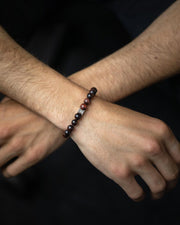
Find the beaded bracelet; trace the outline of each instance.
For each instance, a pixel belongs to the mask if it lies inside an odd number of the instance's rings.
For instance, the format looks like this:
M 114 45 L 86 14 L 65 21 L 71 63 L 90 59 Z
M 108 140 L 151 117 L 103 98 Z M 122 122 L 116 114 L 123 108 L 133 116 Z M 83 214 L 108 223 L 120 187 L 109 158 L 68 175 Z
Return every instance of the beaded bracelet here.
M 78 111 L 75 115 L 74 117 L 75 117 L 71 122 L 71 123 L 64 132 L 63 137 L 68 138 L 76 125 L 77 125 L 78 121 L 83 115 L 87 109 L 87 108 L 90 103 L 92 98 L 96 95 L 97 91 L 98 90 L 94 87 L 92 87 L 88 93 L 87 96 L 88 97 L 84 99 L 84 104 L 83 102 L 80 106 L 80 109 Z

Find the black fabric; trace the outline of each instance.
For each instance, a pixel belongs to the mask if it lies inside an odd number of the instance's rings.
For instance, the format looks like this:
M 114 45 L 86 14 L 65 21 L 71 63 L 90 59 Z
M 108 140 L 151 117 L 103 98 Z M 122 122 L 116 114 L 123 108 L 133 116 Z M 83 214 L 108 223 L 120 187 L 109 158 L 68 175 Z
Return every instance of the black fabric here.
M 164 11 L 176 0 L 164 0 L 166 1 L 158 0 L 150 0 L 152 1 L 146 0 L 127 0 L 129 1 L 123 0 L 115 0 L 113 1 L 107 1 L 106 3 L 107 7 L 111 9 L 115 13 L 117 17 L 122 23 L 133 37 L 135 37 L 138 35 L 158 17 Z
M 73 142 L 69 139 L 63 146 L 42 162 L 15 178 L 9 179 L 0 178 L 0 198 L 1 202 L 0 211 L 2 225 L 11 224 L 43 225 L 56 224 L 66 225 L 73 224 L 99 225 L 103 224 L 142 225 L 179 225 L 179 208 L 178 204 L 180 195 L 179 185 L 172 191 L 166 194 L 164 198 L 158 201 L 150 201 L 149 196 L 142 203 L 133 203 L 118 186 L 93 167 L 85 158 Z M 60 7 L 57 1 L 33 1 L 29 2 L 21 1 L 6 1 L 0 9 L 1 15 L 0 19 L 3 25 L 15 39 L 34 55 L 66 76 L 87 66 L 113 52 L 129 42 L 137 35 L 171 3 L 170 1 L 120 1 L 61 1 Z M 161 119 L 168 123 L 178 138 L 180 137 L 179 117 L 180 113 L 179 100 L 179 77 L 174 77 L 145 89 L 119 102 L 119 104 Z M 132 19 L 135 14 L 137 19 Z M 145 5 L 148 10 L 144 11 Z M 8 14 L 9 4 L 11 6 Z

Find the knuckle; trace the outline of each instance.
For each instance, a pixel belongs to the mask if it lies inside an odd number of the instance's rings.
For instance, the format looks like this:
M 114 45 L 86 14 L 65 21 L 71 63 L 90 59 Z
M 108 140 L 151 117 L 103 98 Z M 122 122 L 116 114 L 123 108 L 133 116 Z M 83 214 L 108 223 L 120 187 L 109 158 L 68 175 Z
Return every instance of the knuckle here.
M 146 152 L 152 156 L 155 156 L 160 154 L 161 152 L 161 147 L 157 140 L 153 139 L 149 139 L 146 143 Z
M 160 136 L 164 137 L 168 137 L 170 133 L 170 129 L 166 123 L 164 121 L 157 119 L 156 128 L 157 130 L 160 135 Z
M 133 156 L 133 158 L 131 160 L 131 165 L 136 168 L 141 168 L 145 166 L 147 161 L 146 160 L 145 158 L 139 155 L 137 155 Z
M 130 175 L 130 170 L 129 169 L 125 167 L 119 166 L 115 165 L 117 166 L 113 166 L 111 169 L 111 172 L 114 178 L 115 177 L 119 179 L 127 179 Z

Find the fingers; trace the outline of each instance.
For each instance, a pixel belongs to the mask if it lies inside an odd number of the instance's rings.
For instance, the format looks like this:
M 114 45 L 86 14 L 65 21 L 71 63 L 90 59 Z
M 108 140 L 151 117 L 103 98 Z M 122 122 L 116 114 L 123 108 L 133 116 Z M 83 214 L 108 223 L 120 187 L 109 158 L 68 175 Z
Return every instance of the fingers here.
M 22 172 L 27 168 L 30 167 L 29 163 L 27 159 L 23 154 L 22 156 L 21 156 L 12 163 L 2 170 L 3 175 L 8 178 L 11 177 L 15 176 Z
M 177 165 L 172 158 L 167 152 L 163 151 L 162 152 L 155 156 L 153 156 L 152 160 L 154 164 L 165 179 L 167 182 L 171 182 L 177 179 L 179 175 L 179 169 Z
M 10 98 L 6 97 L 4 97 L 1 101 L 1 103 L 4 103 L 10 100 Z
M 127 179 L 123 181 L 121 180 L 117 181 L 117 182 L 120 186 L 132 200 L 136 201 L 140 201 L 144 199 L 144 192 L 141 186 L 137 183 L 136 179 L 135 179 L 132 174 L 132 176 Z
M 2 172 L 5 177 L 10 177 L 15 176 L 32 166 L 43 159 L 45 156 L 46 158 L 45 150 L 43 146 L 37 145 L 36 146 L 29 148 L 24 152 L 12 163 L 5 168 L 4 168 Z
M 178 180 L 178 179 L 175 180 L 168 183 L 167 184 L 167 191 L 169 191 L 174 188 L 175 188 L 176 184 L 177 186 Z
M 146 183 L 149 187 L 152 193 L 152 197 L 155 199 L 162 197 L 167 188 L 169 189 L 173 187 L 176 184 L 178 175 L 179 175 L 179 169 L 177 165 L 169 154 L 163 148 L 159 148 L 157 151 L 157 147 L 156 145 L 156 149 L 151 156 L 151 157 L 144 156 L 140 154 L 132 154 L 128 157 L 129 165 L 132 171 L 140 176 Z M 154 166 L 155 164 L 156 168 Z
M 0 167 L 1 167 L 7 163 L 9 161 L 15 157 L 17 157 L 19 155 L 20 151 L 20 149 L 14 149 L 12 144 L 10 143 L 9 143 L 5 145 L 0 149 Z
M 18 139 L 13 139 L 15 140 L 12 140 L 6 144 L 1 148 L 0 149 L 0 167 L 1 167 L 5 166 L 2 170 L 3 175 L 8 178 L 9 177 L 15 176 L 22 172 L 26 169 L 28 168 L 36 162 L 35 160 L 31 160 L 30 158 L 26 157 L 25 153 L 23 154 L 22 155 L 23 150 L 24 150 L 22 145 L 16 140 Z M 19 157 L 14 161 L 10 163 L 10 164 L 6 166 L 6 164 L 11 160 L 15 158 L 15 157 Z
M 118 167 L 115 167 L 112 171 L 115 178 L 115 182 L 118 183 L 131 199 L 135 200 L 142 200 L 144 195 L 143 189 L 137 182 L 134 177 L 134 173 L 138 175 L 143 179 L 150 189 L 152 194 L 153 199 L 157 199 L 161 198 L 164 194 L 166 190 L 172 188 L 176 183 L 179 170 L 176 164 L 166 151 L 161 150 L 161 153 L 153 155 L 153 163 L 146 157 L 139 154 L 132 154 L 128 157 L 128 161 L 129 167 L 127 165 L 123 167 L 122 164 Z
M 179 152 L 176 138 L 174 136 L 170 131 L 170 130 L 167 125 L 162 122 L 161 122 L 157 132 L 158 132 L 159 137 L 161 137 L 161 139 L 157 138 L 157 137 L 153 139 L 149 139 L 149 141 L 145 147 L 146 149 L 144 152 L 146 157 L 152 162 L 165 180 L 167 184 L 168 187 L 173 187 L 175 182 L 174 181 L 178 179 L 179 173 L 179 167 L 177 163 L 178 159 Z M 171 146 L 172 142 L 174 145 Z M 172 146 L 173 146 L 174 149 L 172 149 Z M 168 143 L 168 148 L 167 146 Z
M 166 189 L 166 182 L 164 178 L 162 176 L 152 164 L 148 161 L 139 167 L 134 169 L 139 176 L 143 179 L 150 189 L 152 194 L 152 196 L 154 199 L 158 199 L 162 197 Z
M 177 164 L 180 164 L 180 144 L 178 140 L 176 138 L 171 130 L 169 128 L 169 133 L 168 137 L 164 139 L 164 144 L 169 153 Z
M 24 147 L 24 142 L 21 137 L 15 137 L 15 138 L 10 140 L 6 143 L 0 148 L 0 167 L 1 167 L 5 164 L 10 160 L 13 159 L 13 158 L 18 156 L 23 151 Z
M 36 162 L 35 160 L 31 160 L 29 156 L 27 156 L 29 155 L 25 153 L 21 155 L 15 160 L 15 161 L 2 170 L 3 175 L 8 178 L 11 177 L 15 176 L 19 174 L 30 167 L 34 165 Z
M 156 131 L 157 133 L 160 139 L 160 140 L 165 147 L 168 152 L 174 160 L 176 163 L 180 164 L 180 144 L 178 140 L 176 138 L 172 131 L 163 121 L 157 120 L 156 119 L 158 126 L 157 124 Z
M 169 190 L 175 187 L 177 180 L 179 176 L 179 168 L 177 164 L 173 158 L 169 153 L 169 148 L 167 152 L 166 148 L 162 144 L 160 147 L 160 144 L 158 149 L 156 146 L 156 151 L 152 154 L 150 158 L 152 162 L 155 166 L 164 179 L 166 183 L 166 190 Z M 158 198 L 162 197 L 164 191 L 165 191 L 165 186 L 163 191 L 158 194 L 153 194 L 153 198 Z M 154 173 L 155 175 L 155 172 Z M 162 184 L 162 181 L 161 182 Z M 163 184 L 162 185 L 163 187 Z
M 128 168 L 124 167 L 121 164 L 121 166 L 113 168 L 112 171 L 112 172 L 114 179 L 113 179 L 126 193 L 131 199 L 135 201 L 139 201 L 143 199 L 144 197 L 144 192 L 142 188 L 137 182 L 135 178 L 133 173 Z

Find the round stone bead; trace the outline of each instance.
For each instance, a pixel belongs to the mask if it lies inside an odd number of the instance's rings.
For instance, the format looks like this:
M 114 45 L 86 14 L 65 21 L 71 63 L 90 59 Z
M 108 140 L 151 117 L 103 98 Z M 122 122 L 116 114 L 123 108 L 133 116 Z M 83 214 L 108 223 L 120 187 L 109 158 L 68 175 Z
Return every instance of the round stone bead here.
M 62 135 L 66 138 L 69 137 L 70 133 L 69 130 L 65 130 L 64 135 Z
M 75 115 L 75 119 L 79 120 L 81 118 L 81 114 L 80 113 L 76 113 Z
M 92 96 L 93 98 L 95 95 L 95 94 L 94 90 L 90 90 L 89 92 Z
M 87 96 L 88 99 L 91 99 L 93 97 L 91 93 L 88 93 Z
M 85 104 L 88 105 L 90 104 L 90 99 L 88 98 L 87 97 L 84 101 Z
M 74 126 L 73 125 L 69 125 L 67 128 L 67 130 L 71 132 L 74 128 Z
M 95 95 L 97 93 L 97 89 L 94 87 L 92 87 L 91 90 L 94 91 Z
M 81 104 L 80 107 L 82 110 L 86 110 L 87 109 L 87 105 L 85 104 Z
M 73 119 L 71 123 L 74 127 L 77 123 L 77 119 L 74 119 L 74 121 Z

